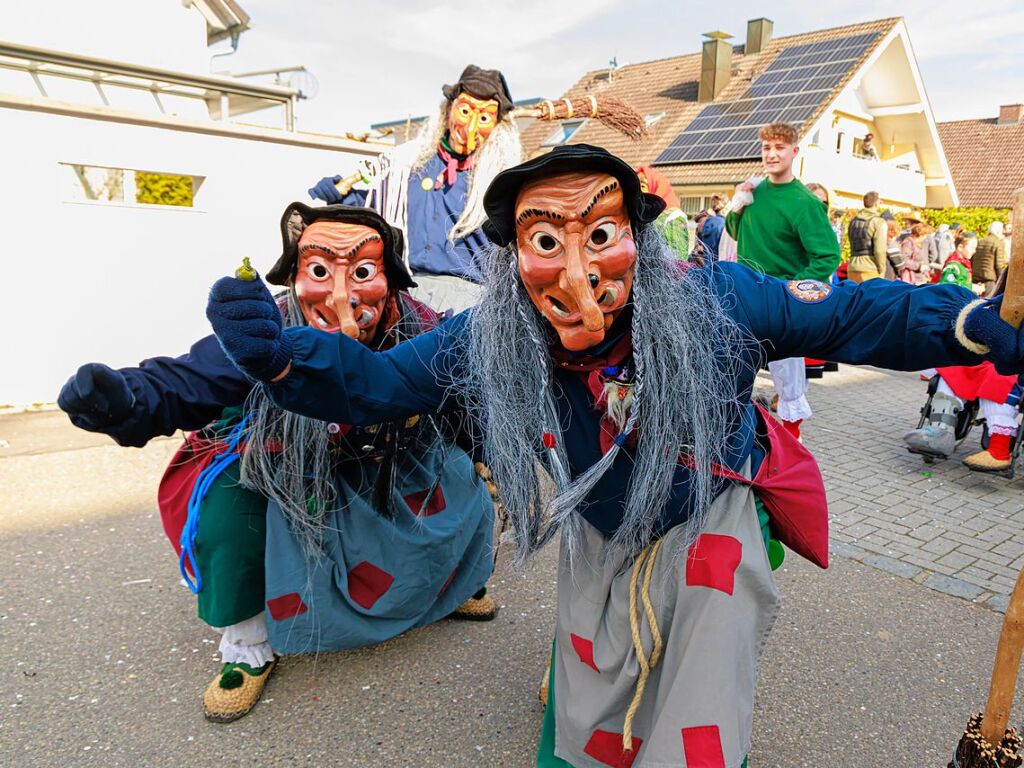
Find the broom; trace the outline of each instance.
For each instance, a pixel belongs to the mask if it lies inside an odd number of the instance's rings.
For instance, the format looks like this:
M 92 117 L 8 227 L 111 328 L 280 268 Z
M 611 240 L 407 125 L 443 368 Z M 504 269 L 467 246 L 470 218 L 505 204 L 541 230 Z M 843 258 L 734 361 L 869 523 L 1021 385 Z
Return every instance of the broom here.
M 645 118 L 626 103 L 614 97 L 589 95 L 584 97 L 573 99 L 543 100 L 532 106 L 514 108 L 509 115 L 513 117 L 532 117 L 544 121 L 566 120 L 574 118 L 591 118 L 635 141 L 643 139 L 648 133 Z M 358 171 L 338 181 L 335 185 L 341 194 L 347 194 L 356 183 L 368 181 L 366 171 Z
M 647 133 L 647 126 L 643 116 L 625 102 L 610 96 L 592 95 L 574 99 L 544 100 L 532 106 L 515 108 L 511 113 L 513 117 L 532 117 L 542 120 L 564 120 L 581 117 L 595 119 L 604 125 L 636 141 L 645 137 Z
M 978 713 L 971 717 L 948 768 L 1019 768 L 1024 762 L 1021 739 L 1014 728 L 1007 729 L 1024 642 L 1024 569 L 1021 570 L 1010 598 L 999 640 L 988 700 L 984 714 Z M 1024 319 L 1024 234 L 1018 234 L 1013 241 L 1013 251 L 1008 268 L 1006 287 L 1000 313 L 1003 320 L 1019 329 Z M 1015 193 L 1012 222 L 1016 232 L 1024 233 L 1024 187 Z

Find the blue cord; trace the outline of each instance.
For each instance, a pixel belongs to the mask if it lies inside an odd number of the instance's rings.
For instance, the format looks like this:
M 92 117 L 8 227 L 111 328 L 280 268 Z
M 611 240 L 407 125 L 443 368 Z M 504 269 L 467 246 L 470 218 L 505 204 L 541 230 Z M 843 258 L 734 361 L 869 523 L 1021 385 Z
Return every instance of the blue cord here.
M 194 550 L 198 529 L 200 509 L 203 501 L 214 482 L 229 466 L 241 457 L 235 450 L 244 433 L 244 428 L 249 417 L 247 413 L 240 422 L 233 427 L 227 438 L 227 445 L 224 451 L 214 458 L 212 462 L 199 473 L 188 502 L 188 514 L 180 537 L 181 551 L 179 559 L 179 569 L 184 580 L 193 594 L 198 594 L 202 588 L 202 579 L 194 555 Z M 196 578 L 194 582 L 190 579 L 186 566 L 186 558 Z

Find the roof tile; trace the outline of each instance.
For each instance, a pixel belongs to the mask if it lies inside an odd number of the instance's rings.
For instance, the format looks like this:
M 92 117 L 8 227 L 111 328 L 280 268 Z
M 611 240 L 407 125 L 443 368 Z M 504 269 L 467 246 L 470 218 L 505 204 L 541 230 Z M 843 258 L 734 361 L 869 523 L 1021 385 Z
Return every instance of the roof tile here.
M 1000 125 L 993 119 L 956 120 L 937 124 L 942 144 L 958 195 L 961 207 L 985 207 L 1012 208 L 1014 191 L 1024 186 L 1024 123 Z
M 613 96 L 627 102 L 643 115 L 666 114 L 650 127 L 648 137 L 637 142 L 602 125 L 595 120 L 589 120 L 573 134 L 570 143 L 587 143 L 603 147 L 635 166 L 651 162 L 693 120 L 705 105 L 696 101 L 702 54 L 696 53 L 622 66 L 614 70 L 605 69 L 588 72 L 562 96 L 570 99 L 593 94 Z M 870 32 L 880 32 L 878 37 L 803 127 L 808 129 L 900 19 L 889 18 L 874 21 L 776 38 L 759 54 L 743 55 L 743 45 L 734 47 L 732 78 L 715 102 L 731 101 L 740 96 L 754 79 L 787 47 L 812 43 Z M 658 166 L 673 184 L 733 183 L 744 180 L 758 171 L 761 163 L 753 161 L 666 165 Z M 538 121 L 523 132 L 522 142 L 525 157 L 532 157 L 550 150 L 542 144 L 553 131 L 551 123 Z

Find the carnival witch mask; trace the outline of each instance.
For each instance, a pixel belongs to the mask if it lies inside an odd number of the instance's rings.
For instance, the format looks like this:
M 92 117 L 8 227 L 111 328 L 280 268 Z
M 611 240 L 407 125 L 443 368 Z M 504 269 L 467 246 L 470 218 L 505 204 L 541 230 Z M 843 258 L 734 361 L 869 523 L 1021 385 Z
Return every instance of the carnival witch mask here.
M 462 155 L 469 155 L 478 150 L 487 139 L 500 119 L 498 102 L 493 99 L 479 99 L 466 92 L 462 92 L 456 98 L 449 111 L 448 126 L 448 144 L 455 153 Z
M 578 352 L 599 344 L 630 298 L 637 255 L 635 235 L 657 218 L 666 205 L 661 198 L 642 191 L 638 177 L 630 166 L 602 148 L 581 144 L 560 146 L 547 153 L 498 174 L 485 193 L 484 204 L 488 217 L 483 229 L 491 241 L 500 246 L 515 245 L 518 272 L 523 285 L 534 306 L 558 334 L 563 348 Z
M 571 351 L 581 351 L 601 343 L 606 332 L 629 299 L 636 257 L 636 247 L 620 184 L 614 176 L 600 172 L 571 172 L 527 182 L 517 196 L 515 224 L 520 273 L 524 286 L 534 305 L 558 333 L 563 347 Z
M 365 344 L 374 338 L 383 313 L 388 293 L 388 283 L 384 268 L 384 245 L 380 234 L 367 226 L 331 221 L 316 221 L 305 229 L 298 243 L 298 265 L 294 280 L 294 288 L 298 304 L 308 324 L 312 327 L 331 332 L 340 332 Z
M 268 283 L 292 287 L 298 305 L 307 324 L 311 327 L 330 332 L 340 332 L 363 343 L 373 343 L 381 330 L 382 319 L 390 318 L 391 294 L 415 285 L 402 259 L 403 241 L 401 232 L 387 224 L 377 213 L 367 208 L 338 205 L 311 207 L 301 203 L 291 203 L 281 219 L 283 253 L 267 274 Z
M 442 87 L 442 93 L 451 105 L 448 112 L 448 143 L 451 150 L 460 155 L 470 155 L 481 147 L 504 116 L 511 110 L 513 105 L 507 83 L 501 71 L 481 69 L 473 64 L 464 69 L 457 82 Z

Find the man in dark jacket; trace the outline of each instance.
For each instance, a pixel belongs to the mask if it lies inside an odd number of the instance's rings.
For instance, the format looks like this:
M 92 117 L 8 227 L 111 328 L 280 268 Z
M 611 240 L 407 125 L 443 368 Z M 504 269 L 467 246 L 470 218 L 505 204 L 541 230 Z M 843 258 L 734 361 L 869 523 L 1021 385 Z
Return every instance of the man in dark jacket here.
M 1003 234 L 1003 222 L 995 221 L 988 227 L 988 235 L 980 240 L 972 262 L 972 272 L 974 282 L 984 285 L 984 296 L 988 298 L 992 295 L 996 281 L 1006 265 L 1006 257 L 1005 240 Z
M 886 271 L 887 235 L 887 224 L 878 210 L 879 194 L 874 191 L 868 191 L 863 198 L 864 208 L 857 213 L 848 226 L 848 234 L 851 250 L 851 257 L 848 270 L 849 279 L 859 283 L 869 279 L 883 277 Z

